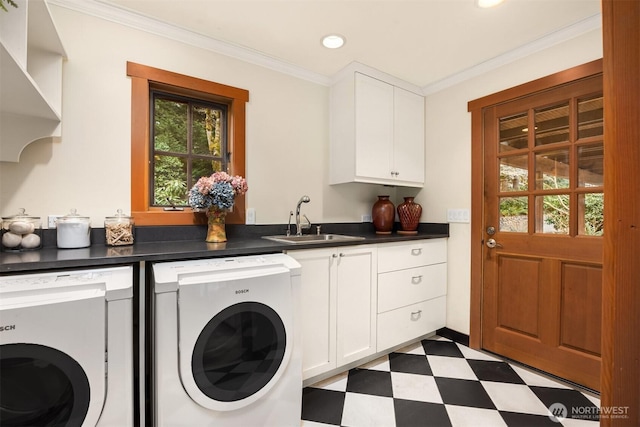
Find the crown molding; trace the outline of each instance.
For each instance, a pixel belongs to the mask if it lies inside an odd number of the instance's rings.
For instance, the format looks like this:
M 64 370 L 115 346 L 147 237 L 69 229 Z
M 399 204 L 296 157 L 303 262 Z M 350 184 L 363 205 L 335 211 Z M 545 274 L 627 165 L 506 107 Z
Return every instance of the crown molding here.
M 329 86 L 331 80 L 326 76 L 269 56 L 257 51 L 208 37 L 143 15 L 130 10 L 96 0 L 46 0 L 50 4 L 61 7 L 143 31 L 234 58 L 285 74 L 325 86 Z
M 255 50 L 208 37 L 143 15 L 136 12 L 97 0 L 46 0 L 50 4 L 65 8 L 157 35 L 234 58 L 304 80 L 325 86 L 330 86 L 335 77 L 326 76 L 269 56 Z M 602 27 L 602 14 L 597 14 L 542 37 L 536 40 L 433 83 L 421 87 L 422 93 L 426 95 L 432 94 L 488 72 L 542 50 Z
M 422 91 L 425 96 L 432 94 L 470 79 L 489 72 L 520 59 L 558 44 L 569 40 L 591 31 L 598 29 L 602 27 L 602 15 L 599 13 L 574 24 L 563 28 L 524 45 L 445 78 L 436 82 L 422 87 Z

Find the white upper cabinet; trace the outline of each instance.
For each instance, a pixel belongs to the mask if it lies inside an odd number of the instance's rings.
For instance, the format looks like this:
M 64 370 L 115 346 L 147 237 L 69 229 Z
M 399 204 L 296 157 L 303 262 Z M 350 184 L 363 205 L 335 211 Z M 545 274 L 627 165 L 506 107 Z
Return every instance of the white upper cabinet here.
M 424 137 L 424 97 L 418 93 L 419 89 L 372 69 L 357 64 L 346 69 L 331 87 L 330 100 L 331 142 L 330 183 L 335 184 L 351 182 L 357 182 L 415 187 L 422 187 L 424 183 L 425 148 Z
M 8 12 L 0 11 L 0 161 L 18 162 L 21 153 L 25 146 L 43 137 L 60 137 L 62 97 L 62 64 L 65 53 L 45 0 L 15 0 L 18 5 L 17 9 L 7 4 Z

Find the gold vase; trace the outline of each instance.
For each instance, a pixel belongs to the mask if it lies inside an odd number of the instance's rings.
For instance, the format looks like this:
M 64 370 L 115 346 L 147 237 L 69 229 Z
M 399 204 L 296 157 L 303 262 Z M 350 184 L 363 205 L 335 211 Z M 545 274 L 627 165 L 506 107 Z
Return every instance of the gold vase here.
M 223 242 L 227 242 L 225 226 L 225 222 L 227 211 L 226 209 L 222 209 L 215 207 L 211 207 L 207 209 L 208 227 L 206 241 L 210 243 Z

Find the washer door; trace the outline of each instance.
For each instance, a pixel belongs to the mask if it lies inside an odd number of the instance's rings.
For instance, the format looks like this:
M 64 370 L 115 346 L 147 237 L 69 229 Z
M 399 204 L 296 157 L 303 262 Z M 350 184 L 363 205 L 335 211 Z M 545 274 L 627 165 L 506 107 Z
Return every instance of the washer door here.
M 233 410 L 247 405 L 260 398 L 274 385 L 282 374 L 281 365 L 286 365 L 290 352 L 286 351 L 287 347 L 287 336 L 284 323 L 278 314 L 269 306 L 256 302 L 240 302 L 224 309 L 214 316 L 202 330 L 195 344 L 191 361 L 192 373 L 197 386 L 203 394 L 216 402 L 222 402 L 214 409 L 225 410 Z
M 66 354 L 53 348 L 41 345 L 20 343 L 0 345 L 0 425 L 16 427 L 38 426 L 47 427 L 72 427 L 81 426 L 88 412 L 90 400 L 90 390 L 88 378 L 81 366 L 73 359 Z

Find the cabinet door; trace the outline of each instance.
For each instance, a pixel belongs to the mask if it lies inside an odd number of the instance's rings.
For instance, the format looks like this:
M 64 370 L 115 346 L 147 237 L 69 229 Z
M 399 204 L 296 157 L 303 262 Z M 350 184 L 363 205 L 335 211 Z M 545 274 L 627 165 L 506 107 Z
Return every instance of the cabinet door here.
M 391 169 L 393 142 L 394 88 L 389 84 L 359 73 L 355 73 L 355 105 L 356 175 L 360 177 L 384 179 L 388 180 L 392 178 Z
M 394 139 L 393 162 L 392 170 L 396 179 L 400 181 L 406 181 L 422 185 L 424 183 L 425 169 L 424 98 L 421 96 L 395 86 L 394 91 Z
M 337 260 L 337 366 L 341 366 L 375 353 L 376 347 L 377 267 L 377 257 L 376 248 L 372 245 L 347 248 L 339 248 Z
M 336 326 L 335 300 L 336 296 L 336 267 L 337 261 L 335 249 L 319 249 L 313 250 L 291 251 L 287 253 L 302 265 L 301 290 L 301 309 L 302 317 L 301 321 L 303 349 L 303 380 L 330 370 L 336 367 L 336 338 L 335 334 Z

